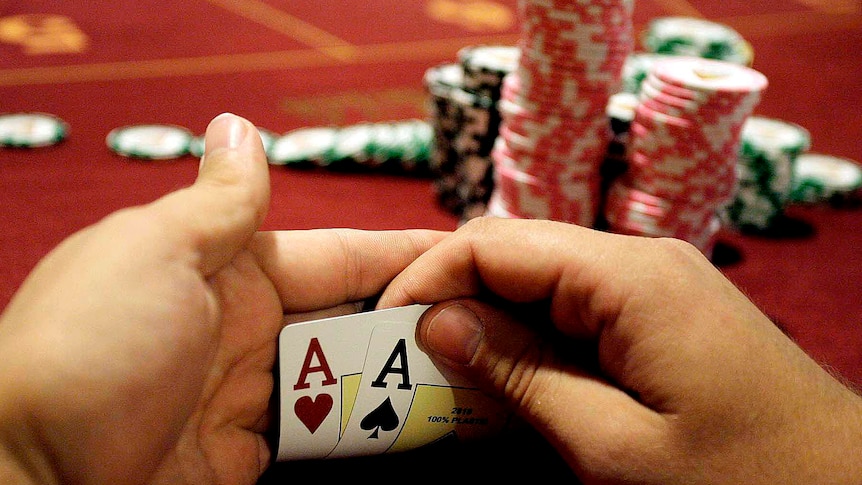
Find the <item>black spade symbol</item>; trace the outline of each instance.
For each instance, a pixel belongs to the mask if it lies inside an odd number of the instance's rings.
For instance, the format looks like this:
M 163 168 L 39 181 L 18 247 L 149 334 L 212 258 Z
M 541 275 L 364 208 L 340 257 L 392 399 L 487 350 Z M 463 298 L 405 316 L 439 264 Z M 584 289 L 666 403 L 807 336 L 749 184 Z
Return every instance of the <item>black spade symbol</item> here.
M 388 396 L 385 401 L 363 418 L 360 424 L 361 429 L 368 431 L 373 430 L 372 434 L 367 438 L 372 439 L 377 439 L 379 434 L 379 430 L 387 431 L 391 431 L 397 428 L 399 424 L 399 419 Z

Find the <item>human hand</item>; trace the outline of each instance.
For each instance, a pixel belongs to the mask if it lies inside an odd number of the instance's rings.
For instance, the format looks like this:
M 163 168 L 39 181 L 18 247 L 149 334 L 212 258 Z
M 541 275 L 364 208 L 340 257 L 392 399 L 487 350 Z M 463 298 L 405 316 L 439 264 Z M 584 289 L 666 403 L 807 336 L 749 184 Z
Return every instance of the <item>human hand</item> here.
M 271 460 L 264 433 L 268 428 L 277 335 L 286 322 L 306 315 L 350 311 L 356 302 L 380 293 L 386 283 L 441 236 L 424 230 L 400 233 L 339 230 L 256 233 L 269 203 L 268 167 L 258 134 L 251 123 L 231 115 L 221 115 L 208 127 L 206 153 L 196 183 L 146 206 L 123 210 L 70 237 L 39 263 L 0 317 L 0 482 L 77 483 L 254 483 Z
M 860 398 L 827 373 L 790 340 L 694 248 L 680 241 L 617 236 L 550 221 L 475 219 L 417 259 L 388 286 L 379 301 L 379 308 L 415 303 L 438 303 L 422 317 L 416 332 L 420 343 L 437 361 L 470 377 L 478 386 L 507 403 L 547 439 L 585 483 L 693 484 L 698 483 L 857 483 L 862 475 L 862 404 Z M 593 363 L 575 354 L 589 342 Z

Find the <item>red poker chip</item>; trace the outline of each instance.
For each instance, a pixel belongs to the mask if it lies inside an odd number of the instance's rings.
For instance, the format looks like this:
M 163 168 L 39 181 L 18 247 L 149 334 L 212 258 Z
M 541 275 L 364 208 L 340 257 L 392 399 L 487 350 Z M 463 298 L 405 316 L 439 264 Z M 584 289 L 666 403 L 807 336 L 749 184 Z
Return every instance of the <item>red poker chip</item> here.
M 764 90 L 768 84 L 767 78 L 761 73 L 751 68 L 730 62 L 690 57 L 675 57 L 671 56 L 656 63 L 653 67 L 652 72 L 656 78 L 667 83 L 697 91 L 729 93 L 745 93 Z
M 633 3 L 627 0 L 600 0 L 584 3 L 559 0 L 524 0 L 519 3 L 519 15 L 522 20 L 518 65 L 503 81 L 497 106 L 502 122 L 491 155 L 494 166 L 495 185 L 486 212 L 503 216 L 552 219 L 590 226 L 594 223 L 598 205 L 600 185 L 599 168 L 604 159 L 612 135 L 606 111 L 610 96 L 619 91 L 622 66 L 631 51 L 634 41 L 631 19 Z

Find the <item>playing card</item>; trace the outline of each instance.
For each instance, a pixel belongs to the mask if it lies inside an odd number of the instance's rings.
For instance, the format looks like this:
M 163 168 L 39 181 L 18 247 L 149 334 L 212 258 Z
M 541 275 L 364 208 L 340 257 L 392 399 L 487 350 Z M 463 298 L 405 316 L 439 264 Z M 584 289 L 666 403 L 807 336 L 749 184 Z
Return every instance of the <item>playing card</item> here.
M 280 427 L 277 456 L 278 461 L 326 457 L 337 444 L 351 411 L 358 388 L 372 330 L 380 323 L 407 322 L 414 326 L 428 305 L 413 305 L 397 308 L 367 312 L 288 325 L 281 332 L 279 338 L 279 373 Z
M 443 372 L 419 349 L 415 337 L 416 322 L 378 323 L 372 331 L 358 393 L 341 440 L 329 456 L 331 458 L 376 454 L 413 449 L 447 438 L 468 439 L 495 434 L 505 426 L 508 416 L 501 406 L 477 390 L 465 379 L 450 372 Z

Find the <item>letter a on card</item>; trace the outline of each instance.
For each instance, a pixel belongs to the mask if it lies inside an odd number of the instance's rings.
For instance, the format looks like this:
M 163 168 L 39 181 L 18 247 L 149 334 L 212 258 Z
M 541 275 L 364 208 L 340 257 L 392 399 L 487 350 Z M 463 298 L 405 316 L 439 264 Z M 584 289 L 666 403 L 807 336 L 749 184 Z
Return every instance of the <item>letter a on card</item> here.
M 341 438 L 355 401 L 373 328 L 381 322 L 406 321 L 416 322 L 428 306 L 415 305 L 406 307 L 356 314 L 288 325 L 282 331 L 279 337 L 279 376 L 280 424 L 277 461 L 323 458 L 329 455 Z M 401 364 L 393 362 L 393 371 L 397 372 Z M 384 426 L 391 426 L 383 419 Z M 385 418 L 381 410 L 380 417 Z

